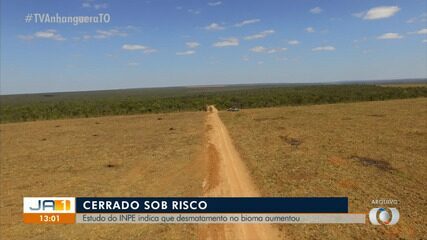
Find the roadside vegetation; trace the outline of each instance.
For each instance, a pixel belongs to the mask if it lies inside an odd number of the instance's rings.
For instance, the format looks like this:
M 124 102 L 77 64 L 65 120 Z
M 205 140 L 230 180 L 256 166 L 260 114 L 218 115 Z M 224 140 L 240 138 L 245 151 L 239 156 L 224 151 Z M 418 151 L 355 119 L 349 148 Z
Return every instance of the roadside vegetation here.
M 306 86 L 266 85 L 237 85 L 222 87 L 179 87 L 173 88 L 139 89 L 84 92 L 34 94 L 0 96 L 0 122 L 16 122 L 53 119 L 70 118 L 95 117 L 100 116 L 174 112 L 187 111 L 204 111 L 207 104 L 214 104 L 220 111 L 230 107 L 249 108 L 255 108 L 281 106 L 325 104 L 345 102 L 372 101 L 394 99 L 401 99 L 421 97 L 427 97 L 427 87 L 423 86 L 409 87 L 385 87 L 373 85 L 316 85 Z

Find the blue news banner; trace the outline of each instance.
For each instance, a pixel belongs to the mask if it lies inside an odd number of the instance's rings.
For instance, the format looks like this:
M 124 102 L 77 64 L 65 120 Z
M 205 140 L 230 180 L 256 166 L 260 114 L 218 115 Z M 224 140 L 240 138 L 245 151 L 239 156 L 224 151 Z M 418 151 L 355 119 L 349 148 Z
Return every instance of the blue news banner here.
M 259 224 L 286 223 L 322 224 L 333 223 L 345 224 L 354 223 L 365 224 L 365 214 L 358 214 L 348 213 L 348 197 L 317 197 L 305 198 L 301 197 L 291 198 L 254 198 L 250 197 L 186 198 L 91 198 L 81 197 L 75 199 L 76 223 L 146 223 L 150 224 L 161 223 L 179 223 L 183 224 L 216 223 L 226 224 L 239 223 L 255 223 Z
M 76 213 L 173 213 L 348 213 L 348 197 L 315 197 L 275 198 L 269 197 L 265 198 L 255 197 L 237 197 L 199 198 L 96 198 L 76 197 Z

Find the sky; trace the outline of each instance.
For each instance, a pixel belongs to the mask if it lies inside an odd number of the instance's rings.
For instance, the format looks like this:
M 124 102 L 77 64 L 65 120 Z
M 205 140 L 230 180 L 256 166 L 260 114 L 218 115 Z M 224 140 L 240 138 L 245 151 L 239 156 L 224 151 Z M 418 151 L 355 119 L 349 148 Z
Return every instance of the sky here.
M 0 94 L 9 94 L 176 86 L 254 83 L 297 83 L 414 78 L 427 78 L 427 0 L 295 0 L 291 1 L 279 0 L 123 0 L 108 1 L 103 0 L 1 0 L 0 71 Z M 81 15 L 86 22 L 74 22 Z

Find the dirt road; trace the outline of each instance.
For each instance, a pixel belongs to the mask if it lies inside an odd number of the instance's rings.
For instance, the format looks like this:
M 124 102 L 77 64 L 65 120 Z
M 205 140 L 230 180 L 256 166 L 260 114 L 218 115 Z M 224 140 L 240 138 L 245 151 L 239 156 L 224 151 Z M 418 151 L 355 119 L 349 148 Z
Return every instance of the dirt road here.
M 209 168 L 209 173 L 203 184 L 205 196 L 214 197 L 255 197 L 260 196 L 255 186 L 252 181 L 249 173 L 245 165 L 242 161 L 239 154 L 234 146 L 227 130 L 219 117 L 217 109 L 213 106 L 209 106 L 208 111 L 207 126 L 206 124 L 208 140 L 207 141 L 206 156 Z M 225 225 L 209 225 L 201 227 L 200 238 L 203 239 L 278 239 L 279 234 L 278 230 L 270 225 L 264 224 L 229 224 Z

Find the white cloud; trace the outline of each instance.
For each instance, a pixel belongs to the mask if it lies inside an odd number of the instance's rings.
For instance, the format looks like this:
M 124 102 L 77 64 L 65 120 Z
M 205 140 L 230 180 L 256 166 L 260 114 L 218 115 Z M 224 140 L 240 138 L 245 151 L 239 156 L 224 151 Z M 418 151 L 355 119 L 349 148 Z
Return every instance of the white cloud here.
M 83 40 L 87 40 L 93 38 L 91 37 L 93 36 L 89 35 L 86 34 L 82 36 L 82 38 Z M 77 40 L 81 39 L 77 37 L 76 40 Z
M 38 38 L 44 38 L 49 39 L 61 41 L 66 39 L 56 32 L 56 30 L 50 29 L 51 30 L 44 31 L 40 31 L 35 33 L 34 36 Z
M 319 7 L 314 7 L 316 8 L 313 8 L 309 10 L 310 12 L 310 13 L 314 14 L 318 14 L 322 12 L 324 10 Z
M 126 44 L 122 45 L 122 47 L 123 50 L 132 51 L 142 51 L 147 54 L 156 52 L 157 50 L 143 45 L 137 44 Z
M 364 37 L 362 38 L 353 40 L 353 43 L 357 44 L 360 43 L 368 41 L 368 37 Z
M 355 16 L 361 18 L 365 20 L 374 20 L 387 18 L 391 17 L 401 10 L 400 9 L 398 6 L 381 6 L 373 8 L 372 8 L 366 11 L 358 13 L 352 14 Z
M 138 29 L 135 27 L 130 25 L 125 27 L 120 28 L 104 29 L 100 30 L 96 30 L 95 33 L 91 34 L 84 34 L 83 36 L 74 38 L 77 40 L 81 40 L 98 39 L 105 39 L 115 37 L 125 37 L 129 35 L 129 32 Z
M 427 12 L 423 13 L 420 15 L 409 19 L 405 22 L 410 24 L 412 23 L 423 22 L 427 22 Z
M 88 0 L 84 2 L 82 4 L 83 9 L 84 8 L 92 8 L 96 10 L 105 9 L 109 8 L 107 3 L 95 3 L 91 0 Z
M 187 12 L 191 14 L 198 15 L 202 12 L 201 11 L 196 9 L 188 9 Z
M 315 29 L 312 27 L 309 27 L 305 28 L 305 31 L 309 33 L 311 33 L 315 32 Z
M 222 1 L 217 1 L 215 2 L 208 2 L 208 5 L 212 7 L 221 5 L 222 3 Z
M 44 31 L 39 31 L 31 35 L 19 35 L 18 37 L 23 40 L 32 40 L 36 38 L 47 39 L 58 41 L 62 41 L 66 40 L 61 34 L 57 33 L 57 31 L 53 29 L 49 29 Z
M 274 33 L 275 33 L 275 31 L 271 29 L 269 30 L 267 30 L 254 35 L 247 36 L 243 39 L 248 40 L 261 39 L 266 37 Z
M 194 49 L 199 47 L 200 45 L 200 43 L 196 42 L 187 42 L 185 43 L 188 48 Z
M 25 41 L 29 41 L 34 39 L 34 36 L 32 35 L 18 35 L 18 38 Z
M 124 31 L 118 30 L 120 29 L 112 28 L 114 29 L 104 30 L 97 30 L 95 35 L 93 35 L 93 38 L 98 39 L 103 39 L 111 37 L 119 36 L 124 37 L 128 35 L 128 33 Z
M 268 48 L 267 53 L 271 54 L 273 53 L 282 52 L 287 50 L 287 48 L 272 48 L 270 49 L 269 50 Z
M 261 46 L 257 46 L 250 49 L 250 51 L 257 53 L 266 53 L 271 54 L 279 52 L 285 51 L 288 49 L 286 48 L 268 48 Z
M 364 16 L 366 12 L 361 12 L 357 13 L 353 13 L 352 15 L 358 18 L 363 18 L 363 16 Z
M 217 23 L 211 23 L 211 24 L 205 27 L 205 30 L 213 31 L 217 31 L 225 29 L 224 27 Z
M 262 46 L 257 46 L 255 47 L 250 49 L 250 51 L 258 53 L 266 52 L 267 50 L 268 49 Z
M 131 51 L 140 50 L 145 50 L 149 47 L 143 46 L 145 45 L 133 44 L 124 44 L 122 47 L 122 49 Z
M 179 56 L 192 55 L 196 53 L 194 50 L 186 50 L 188 51 L 178 52 L 175 54 Z
M 252 24 L 260 22 L 260 19 L 247 19 L 249 20 L 244 20 L 241 22 L 235 24 L 234 26 L 237 27 L 242 27 L 249 24 Z
M 129 61 L 128 66 L 137 66 L 140 64 L 137 62 L 130 62 Z
M 300 42 L 297 40 L 289 40 L 288 43 L 290 45 L 298 45 Z
M 136 31 L 140 29 L 138 28 L 140 27 L 132 25 L 128 25 L 125 27 L 123 28 L 127 30 L 132 30 Z
M 229 38 L 223 39 L 220 41 L 214 43 L 213 46 L 216 47 L 220 48 L 224 47 L 235 46 L 239 46 L 239 40 L 237 38 L 231 37 L 233 38 Z
M 149 54 L 157 52 L 157 49 L 149 48 L 143 51 L 145 54 Z
M 313 51 L 334 51 L 336 50 L 335 47 L 331 46 L 319 46 L 321 47 L 316 47 L 311 50 Z
M 418 34 L 427 34 L 427 28 L 423 28 L 425 29 L 422 29 L 416 32 Z
M 100 9 L 104 9 L 108 8 L 108 4 L 106 3 L 103 3 L 99 4 L 95 4 L 93 5 L 94 9 L 99 10 Z
M 427 39 L 425 39 L 421 41 L 424 43 L 427 43 Z
M 407 34 L 419 34 L 420 35 L 427 34 L 427 28 L 422 28 L 424 29 L 421 29 L 417 31 L 411 32 L 407 32 Z
M 382 35 L 377 37 L 377 39 L 400 39 L 404 37 L 402 36 L 397 33 L 386 33 Z
M 48 31 L 43 31 L 37 32 L 35 33 L 35 37 L 44 38 L 53 38 L 55 35 L 55 31 L 53 30 L 46 30 Z

